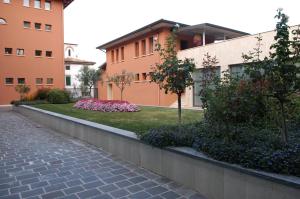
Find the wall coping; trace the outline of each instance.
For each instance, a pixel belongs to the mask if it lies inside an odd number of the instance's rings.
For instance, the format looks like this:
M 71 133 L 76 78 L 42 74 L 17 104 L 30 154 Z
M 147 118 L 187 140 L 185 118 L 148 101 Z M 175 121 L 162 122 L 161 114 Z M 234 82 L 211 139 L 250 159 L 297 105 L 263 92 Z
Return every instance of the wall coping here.
M 246 174 L 251 176 L 256 177 L 273 182 L 300 189 L 300 178 L 295 176 L 290 176 L 272 173 L 265 172 L 247 168 L 234 164 L 232 164 L 216 160 L 208 157 L 204 154 L 192 148 L 188 147 L 168 147 L 166 148 L 160 149 L 172 152 L 198 160 L 210 163 L 214 165 L 222 167 L 228 169 Z M 98 129 L 105 132 L 115 134 L 116 136 L 120 136 L 125 138 L 130 139 L 143 144 L 148 145 L 155 148 L 155 147 L 146 143 L 142 142 L 134 132 L 129 131 L 112 127 L 81 119 L 76 118 L 58 113 L 53 112 L 33 107 L 26 105 L 21 105 L 21 107 L 46 114 L 51 116 L 56 117 L 89 127 Z

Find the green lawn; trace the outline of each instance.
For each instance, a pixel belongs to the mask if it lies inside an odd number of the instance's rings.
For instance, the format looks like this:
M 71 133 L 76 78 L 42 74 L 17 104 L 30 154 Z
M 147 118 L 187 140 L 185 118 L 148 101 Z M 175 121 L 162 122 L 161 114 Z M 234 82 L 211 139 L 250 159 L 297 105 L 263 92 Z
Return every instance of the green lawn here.
M 142 134 L 148 131 L 150 128 L 157 127 L 164 125 L 175 125 L 177 121 L 177 109 L 166 108 L 152 107 L 140 107 L 142 111 L 130 113 L 107 113 L 94 111 L 82 110 L 73 108 L 73 104 L 41 104 L 39 105 L 34 105 L 34 107 L 63 114 L 82 119 L 107 125 L 114 127 L 132 131 L 138 134 Z M 201 120 L 203 115 L 202 111 L 196 110 L 182 110 L 182 120 L 184 124 L 196 122 Z

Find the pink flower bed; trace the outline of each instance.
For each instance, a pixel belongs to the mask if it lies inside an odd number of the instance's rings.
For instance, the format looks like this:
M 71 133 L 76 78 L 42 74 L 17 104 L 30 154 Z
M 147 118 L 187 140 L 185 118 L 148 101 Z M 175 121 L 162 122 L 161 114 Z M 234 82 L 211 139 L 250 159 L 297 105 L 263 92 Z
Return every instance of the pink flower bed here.
M 74 107 L 80 109 L 97 111 L 106 112 L 136 112 L 140 110 L 137 105 L 133 104 L 130 103 L 126 101 L 114 100 L 106 100 L 88 99 L 82 99 L 84 100 L 80 100 L 75 103 Z

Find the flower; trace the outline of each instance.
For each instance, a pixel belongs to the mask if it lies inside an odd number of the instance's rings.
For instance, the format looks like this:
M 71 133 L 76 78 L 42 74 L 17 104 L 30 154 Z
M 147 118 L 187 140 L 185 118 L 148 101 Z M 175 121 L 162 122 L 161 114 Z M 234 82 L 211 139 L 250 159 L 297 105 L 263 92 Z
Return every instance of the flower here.
M 134 104 L 132 104 L 126 101 L 114 100 L 101 100 L 90 98 L 92 99 L 85 99 L 77 101 L 73 107 L 79 109 L 90 110 L 104 112 L 136 112 L 140 110 L 138 106 Z

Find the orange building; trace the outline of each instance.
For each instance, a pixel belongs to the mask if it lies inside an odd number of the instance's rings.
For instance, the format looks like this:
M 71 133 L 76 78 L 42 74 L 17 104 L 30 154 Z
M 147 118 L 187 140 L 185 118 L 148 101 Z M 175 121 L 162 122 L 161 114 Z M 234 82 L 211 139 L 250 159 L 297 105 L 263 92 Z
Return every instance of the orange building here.
M 13 100 L 19 99 L 19 95 L 15 90 L 15 86 L 19 84 L 24 84 L 29 85 L 31 89 L 31 93 L 42 87 L 64 88 L 64 39 L 63 12 L 64 8 L 70 4 L 73 0 L 1 0 L 0 3 L 0 88 L 0 104 L 8 104 Z
M 177 100 L 176 95 L 170 94 L 165 94 L 164 90 L 160 90 L 158 85 L 150 82 L 149 74 L 156 63 L 160 63 L 160 57 L 158 52 L 154 51 L 155 45 L 158 41 L 163 46 L 172 29 L 175 25 L 180 27 L 178 34 L 178 51 L 199 46 L 204 46 L 213 43 L 242 36 L 248 34 L 243 32 L 211 24 L 203 24 L 192 26 L 162 19 L 114 40 L 102 45 L 96 48 L 106 51 L 106 64 L 102 65 L 105 70 L 105 74 L 103 75 L 104 83 L 99 83 L 99 99 L 109 99 L 120 100 L 120 91 L 112 82 L 108 82 L 105 78 L 114 74 L 121 73 L 123 69 L 134 74 L 134 80 L 131 85 L 126 87 L 123 94 L 123 99 L 133 103 L 142 105 L 165 106 L 176 106 Z

